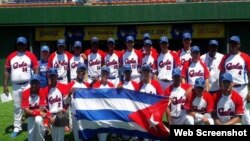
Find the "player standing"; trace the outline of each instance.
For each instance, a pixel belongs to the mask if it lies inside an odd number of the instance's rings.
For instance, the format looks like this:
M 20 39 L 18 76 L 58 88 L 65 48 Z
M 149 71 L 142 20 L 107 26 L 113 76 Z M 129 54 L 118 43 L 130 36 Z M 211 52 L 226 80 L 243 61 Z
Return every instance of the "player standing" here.
M 57 51 L 51 54 L 48 60 L 48 69 L 53 68 L 51 67 L 57 68 L 58 76 L 58 78 L 57 76 L 59 82 L 66 84 L 68 83 L 68 80 L 67 73 L 69 69 L 69 60 L 71 59 L 72 55 L 72 54 L 65 50 L 66 48 L 66 44 L 64 39 L 59 39 L 57 42 Z
M 220 69 L 219 71 L 218 67 L 224 55 L 221 54 L 217 52 L 218 48 L 219 45 L 217 40 L 210 40 L 209 45 L 209 49 L 208 53 L 205 54 L 200 57 L 201 60 L 205 63 L 208 68 L 210 73 L 209 82 L 210 88 L 209 93 L 211 94 L 215 93 L 220 90 L 219 83 L 219 79 Z
M 182 67 L 185 63 L 186 62 L 190 60 L 191 58 L 191 49 L 192 37 L 190 33 L 189 32 L 185 32 L 184 34 L 183 32 L 182 39 L 183 48 L 182 49 L 178 51 L 178 54 L 177 52 L 180 62 L 181 60 L 181 63 Z
M 40 83 L 40 87 L 44 87 L 48 86 L 47 70 L 49 69 L 47 69 L 49 54 L 50 56 L 50 50 L 48 46 L 46 45 L 45 45 L 41 47 L 41 60 L 39 60 L 39 67 Z
M 250 71 L 250 59 L 248 55 L 246 53 L 242 52 L 239 50 L 241 45 L 240 38 L 237 36 L 233 36 L 230 38 L 229 45 L 229 53 L 223 57 L 223 58 L 219 66 L 219 68 L 221 71 L 221 73 L 227 72 L 231 74 L 233 77 L 233 83 L 234 81 L 233 89 L 238 92 L 243 99 L 244 107 L 244 114 L 242 117 L 242 123 L 246 125 L 250 125 L 250 114 L 248 109 L 247 111 L 247 102 L 246 98 L 248 94 L 248 84 L 249 80 L 248 78 L 248 74 Z
M 39 69 L 38 61 L 34 54 L 28 51 L 26 51 L 27 45 L 27 39 L 24 37 L 18 37 L 16 42 L 17 50 L 9 55 L 6 60 L 5 64 L 4 81 L 4 92 L 7 96 L 9 94 L 8 85 L 8 81 L 11 76 L 12 88 L 12 90 L 14 102 L 14 129 L 12 134 L 11 135 L 12 138 L 14 138 L 21 132 L 22 128 L 21 126 L 22 124 L 21 120 L 22 116 L 21 102 L 22 92 L 29 84 L 29 82 L 31 78 L 32 71 L 37 74 Z

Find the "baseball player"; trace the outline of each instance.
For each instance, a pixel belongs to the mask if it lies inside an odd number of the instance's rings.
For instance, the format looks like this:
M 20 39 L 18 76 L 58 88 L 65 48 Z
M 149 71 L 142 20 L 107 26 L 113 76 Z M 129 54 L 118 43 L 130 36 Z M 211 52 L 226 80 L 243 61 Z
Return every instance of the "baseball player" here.
M 151 66 L 152 70 L 152 71 L 151 75 L 152 79 L 156 79 L 155 72 L 156 74 L 156 65 L 158 54 L 157 52 L 153 52 L 152 49 L 152 41 L 148 39 L 144 41 L 144 48 L 143 46 L 145 53 L 143 55 L 142 61 L 142 65 L 147 64 Z
M 108 47 L 108 51 L 105 56 L 104 61 L 106 66 L 110 68 L 110 73 L 108 79 L 108 81 L 112 82 L 116 87 L 119 83 L 119 78 L 120 80 L 119 76 L 120 58 L 118 57 L 122 56 L 122 52 L 114 50 L 115 48 L 115 40 L 113 38 L 109 38 L 107 41 Z
M 28 51 L 26 51 L 27 45 L 27 41 L 25 37 L 18 37 L 16 42 L 17 50 L 9 55 L 6 60 L 5 64 L 4 81 L 4 92 L 7 96 L 9 94 L 8 85 L 8 81 L 11 76 L 12 88 L 12 90 L 14 102 L 14 129 L 12 134 L 11 135 L 12 138 L 14 138 L 19 134 L 22 129 L 21 125 L 22 125 L 21 121 L 22 117 L 21 100 L 22 92 L 29 84 L 30 79 L 31 77 L 32 71 L 37 74 L 39 69 L 38 61 L 34 54 Z
M 92 37 L 91 42 L 91 49 L 86 50 L 85 53 L 85 54 L 87 57 L 88 78 L 88 83 L 92 83 L 93 79 L 94 81 L 100 77 L 101 73 L 101 67 L 103 64 L 104 60 L 104 56 L 105 56 L 103 52 L 99 48 L 99 39 L 96 37 Z
M 126 39 L 126 44 L 127 48 L 123 55 L 122 60 L 122 65 L 126 65 L 127 64 L 131 65 L 132 71 L 131 75 L 131 79 L 138 83 L 139 83 L 140 79 L 140 75 L 138 71 L 139 66 L 140 68 L 141 62 L 141 57 L 142 59 L 141 51 L 139 50 L 133 49 L 134 45 L 134 37 L 132 36 L 128 36 Z
M 244 113 L 244 109 L 243 100 L 241 96 L 235 91 L 233 89 L 233 78 L 231 74 L 229 73 L 225 73 L 221 75 L 221 80 L 222 82 L 221 87 L 221 91 L 213 95 L 214 103 L 215 103 L 215 107 L 213 115 L 215 122 L 216 125 L 231 125 L 240 124 L 241 120 L 242 117 Z
M 96 81 L 93 85 L 92 88 L 100 89 L 101 88 L 115 88 L 114 84 L 108 81 L 108 77 L 110 72 L 110 68 L 106 66 L 103 66 L 101 69 L 101 79 Z M 101 141 L 106 141 L 107 139 L 108 133 L 99 133 L 98 136 L 98 140 Z
M 76 75 L 77 65 L 80 63 L 84 63 L 85 60 L 84 59 L 81 55 L 82 47 L 82 43 L 79 41 L 75 41 L 74 44 L 73 48 L 74 52 L 73 56 L 72 57 L 69 61 L 70 71 L 70 77 L 71 81 L 75 79 L 76 79 L 77 73 Z
M 89 86 L 89 84 L 88 83 L 84 81 L 84 78 L 86 73 L 86 69 L 87 69 L 85 64 L 83 63 L 78 63 L 76 73 L 77 75 L 74 81 L 73 79 L 68 85 L 69 90 L 71 90 L 70 94 L 67 96 L 70 97 L 71 101 L 70 105 L 71 107 L 71 112 L 73 127 L 74 141 L 79 141 L 78 127 L 78 123 L 76 117 L 76 113 L 74 105 L 74 99 L 72 94 L 73 94 L 76 88 L 88 88 Z
M 140 92 L 149 93 L 147 94 L 163 95 L 163 92 L 159 83 L 157 80 L 151 79 L 150 75 L 151 71 L 151 66 L 146 64 L 142 66 L 142 79 L 139 85 Z
M 51 67 L 57 68 L 58 74 L 58 81 L 62 83 L 67 84 L 68 82 L 67 71 L 68 73 L 69 67 L 69 60 L 71 59 L 72 55 L 72 54 L 67 51 L 65 51 L 66 47 L 65 40 L 63 39 L 59 39 L 57 42 L 57 51 L 52 53 L 49 57 L 48 62 L 48 69 L 53 68 Z
M 218 67 L 224 55 L 221 54 L 217 52 L 218 48 L 218 41 L 216 40 L 210 40 L 209 42 L 209 46 L 208 47 L 209 49 L 208 53 L 205 54 L 200 57 L 201 60 L 205 63 L 208 68 L 210 73 L 209 82 L 210 88 L 209 93 L 211 94 L 215 93 L 220 90 L 219 83 L 219 79 L 220 69 L 219 71 Z
M 221 73 L 227 72 L 231 74 L 233 76 L 233 80 L 234 84 L 233 89 L 238 92 L 243 99 L 244 107 L 244 114 L 242 117 L 242 123 L 248 125 L 250 125 L 250 114 L 246 106 L 247 102 L 246 99 L 248 92 L 248 82 L 249 82 L 248 78 L 248 74 L 250 71 L 250 60 L 249 56 L 245 53 L 241 52 L 239 49 L 241 44 L 240 39 L 238 36 L 233 36 L 230 38 L 229 45 L 229 53 L 224 56 L 219 66 Z
M 205 83 L 206 88 L 205 86 L 206 91 L 209 91 L 209 82 L 208 77 L 209 79 L 210 75 L 209 71 L 207 67 L 200 59 L 200 48 L 197 46 L 193 46 L 191 49 L 191 53 L 192 59 L 185 63 L 182 69 L 182 82 L 185 83 L 187 82 L 188 83 L 194 86 L 195 82 L 196 79 L 200 77 L 205 79 L 206 85 Z
M 46 100 L 46 95 L 45 91 L 41 88 L 40 87 L 40 76 L 36 74 L 34 74 L 31 79 L 30 83 L 30 87 L 23 91 L 22 96 L 22 102 L 21 106 L 25 113 L 28 117 L 27 121 L 28 123 L 28 141 L 45 141 L 44 137 L 45 131 L 45 129 L 43 123 L 43 118 L 45 118 L 45 117 L 50 115 L 45 112 L 45 110 L 47 105 Z
M 50 50 L 48 46 L 46 45 L 45 45 L 41 47 L 41 60 L 39 60 L 39 64 L 40 68 L 39 66 L 40 83 L 40 87 L 43 87 L 41 88 L 48 86 L 47 70 L 49 69 L 47 69 L 49 54 L 50 56 Z
M 187 96 L 187 99 L 185 103 L 184 107 L 188 112 L 188 114 L 192 116 L 194 119 L 195 124 L 202 125 L 214 125 L 214 121 L 211 114 L 213 112 L 214 104 L 212 96 L 208 92 L 204 91 L 205 87 L 205 81 L 204 79 L 200 77 L 195 80 L 195 84 L 193 89 L 191 93 Z
M 55 141 L 63 141 L 64 139 L 64 127 L 55 127 L 53 124 L 57 114 L 60 112 L 64 112 L 65 111 L 64 106 L 64 98 L 67 98 L 68 93 L 69 95 L 69 90 L 67 86 L 65 84 L 58 82 L 58 75 L 57 68 L 50 68 L 48 71 L 49 79 L 50 83 L 48 87 L 47 88 L 47 95 L 48 109 L 51 114 L 50 123 L 51 121 L 52 126 L 51 130 L 52 140 Z
M 180 62 L 181 60 L 181 62 L 182 67 L 185 63 L 186 62 L 190 60 L 191 58 L 191 49 L 192 37 L 190 33 L 189 32 L 185 32 L 184 34 L 183 32 L 182 39 L 183 48 L 177 52 Z
M 147 40 L 151 40 L 150 34 L 149 33 L 145 33 L 144 35 L 143 33 L 143 41 Z M 158 54 L 157 50 L 153 47 L 151 47 L 150 52 L 155 53 L 153 54 Z M 146 52 L 144 48 L 144 45 L 142 48 L 142 54 L 144 55 Z
M 131 76 L 132 70 L 130 65 L 128 64 L 127 64 L 123 66 L 124 80 L 122 81 L 118 84 L 118 88 L 122 88 L 132 90 L 139 91 L 139 84 L 132 80 L 131 81 Z
M 170 99 L 169 102 L 169 107 L 167 108 L 166 115 L 169 120 L 168 121 L 170 125 L 194 125 L 194 119 L 192 116 L 188 115 L 185 109 L 184 110 L 184 106 L 186 99 L 187 95 L 189 94 L 192 88 L 189 84 L 183 83 L 181 83 L 181 70 L 178 68 L 174 68 L 172 74 L 173 80 L 173 84 L 172 84 L 165 90 L 164 95 L 168 97 Z
M 168 37 L 164 36 L 160 38 L 160 42 L 161 52 L 158 57 L 157 62 L 158 76 L 158 80 L 161 86 L 161 89 L 164 90 L 172 83 L 172 72 L 174 68 L 180 66 L 180 62 L 178 57 L 176 53 L 168 49 L 169 45 Z

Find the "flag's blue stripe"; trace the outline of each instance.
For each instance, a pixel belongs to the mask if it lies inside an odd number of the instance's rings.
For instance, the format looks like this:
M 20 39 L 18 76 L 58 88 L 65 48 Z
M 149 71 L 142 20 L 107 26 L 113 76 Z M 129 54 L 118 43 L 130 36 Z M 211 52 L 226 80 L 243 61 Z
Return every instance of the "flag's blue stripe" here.
M 120 98 L 129 99 L 135 101 L 141 102 L 152 105 L 161 100 L 162 100 L 163 97 L 161 96 L 149 94 L 146 94 L 141 92 L 137 92 L 132 90 L 124 89 L 114 89 L 116 88 L 110 89 L 111 88 L 105 89 L 90 89 L 78 88 L 74 94 L 74 98 L 111 98 Z
M 145 138 L 156 139 L 160 139 L 146 132 L 143 132 L 135 130 L 129 130 L 117 128 L 109 127 L 111 128 L 102 128 L 94 129 L 90 129 L 78 130 L 80 139 L 88 139 L 93 138 L 96 134 L 101 133 L 111 133 L 119 135 L 124 135 L 135 136 Z
M 89 120 L 93 121 L 102 120 L 120 120 L 125 122 L 129 122 L 133 121 L 128 118 L 130 117 L 128 117 L 131 112 L 131 111 L 114 110 L 108 110 L 102 109 L 104 110 L 76 110 L 76 116 L 78 120 L 86 119 Z

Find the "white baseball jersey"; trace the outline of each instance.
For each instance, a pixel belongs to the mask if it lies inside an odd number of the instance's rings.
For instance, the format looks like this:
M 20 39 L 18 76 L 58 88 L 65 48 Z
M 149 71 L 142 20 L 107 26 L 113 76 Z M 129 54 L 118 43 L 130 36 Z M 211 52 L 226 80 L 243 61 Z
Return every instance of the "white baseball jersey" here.
M 22 94 L 22 100 L 21 107 L 24 109 L 28 108 L 32 110 L 37 109 L 41 108 L 39 107 L 43 107 L 47 106 L 46 97 L 46 91 L 44 91 L 44 90 L 40 88 L 39 90 L 39 94 L 35 94 L 34 97 L 30 92 L 30 87 L 26 89 L 25 89 Z
M 219 71 L 218 67 L 224 55 L 221 54 L 217 52 L 213 58 L 209 56 L 209 53 L 207 53 L 201 56 L 200 59 L 205 63 L 209 70 L 210 74 L 209 81 L 210 91 L 216 91 L 220 89 L 219 86 L 219 79 L 220 69 Z
M 120 86 L 122 86 L 122 88 L 132 90 L 139 91 L 139 84 L 134 81 L 130 80 L 132 81 L 127 81 L 121 82 L 117 85 Z
M 172 80 L 172 73 L 173 69 L 179 65 L 180 65 L 180 62 L 178 58 L 176 53 L 172 51 L 168 51 L 166 54 L 160 53 L 160 54 L 157 60 L 158 75 L 158 79 L 163 79 Z
M 156 52 L 151 51 L 150 55 L 145 55 L 147 54 L 143 55 L 142 61 L 141 65 L 142 63 L 142 66 L 146 64 L 151 66 L 151 67 L 154 72 L 156 69 L 156 63 L 158 55 Z
M 169 106 L 170 106 L 171 116 L 176 118 L 179 117 L 180 117 L 186 114 L 186 111 L 184 110 L 184 106 L 186 99 L 186 92 L 191 86 L 189 84 L 185 83 L 182 84 L 181 83 L 179 87 L 174 87 L 173 84 L 171 85 L 165 90 L 164 95 L 168 97 L 169 98 L 171 102 Z
M 52 53 L 49 58 L 48 61 L 48 68 L 49 70 L 52 66 L 53 67 L 57 68 L 58 74 L 58 80 L 61 82 L 68 82 L 67 76 L 67 72 L 69 69 L 69 60 L 70 60 L 72 56 L 73 55 L 66 51 L 64 52 L 65 53 L 59 54 L 56 52 Z
M 48 93 L 47 97 L 49 112 L 51 113 L 55 113 L 59 112 L 63 110 L 63 97 L 67 95 L 69 93 L 69 89 L 68 89 L 67 85 L 63 84 L 58 82 L 56 87 L 49 87 L 48 89 Z
M 110 72 L 109 77 L 116 78 L 119 76 L 119 64 L 120 60 L 119 57 L 121 57 L 121 53 L 117 51 L 113 51 L 115 52 L 112 54 L 107 53 L 105 56 L 104 61 L 105 61 L 105 65 L 110 68 Z
M 231 119 L 237 115 L 242 115 L 244 114 L 243 101 L 242 97 L 235 91 L 231 91 L 233 92 L 228 96 L 223 95 L 222 92 L 214 94 L 213 97 L 215 104 L 215 108 L 218 119 L 223 123 L 227 122 Z
M 212 94 L 208 94 L 210 93 L 204 91 L 201 97 L 197 97 L 194 90 L 193 89 L 192 93 L 189 94 L 185 103 L 184 108 L 188 110 L 188 111 L 192 111 L 197 112 L 203 114 L 207 113 L 211 113 L 213 111 L 214 105 L 213 99 L 211 95 Z
M 122 59 L 123 64 L 122 62 L 123 65 L 130 64 L 131 66 L 132 71 L 131 76 L 139 76 L 140 74 L 138 72 L 138 66 L 140 65 L 141 61 L 140 62 L 141 58 L 141 55 L 139 51 L 134 49 L 130 52 L 126 51 L 123 55 L 123 61 Z
M 183 67 L 182 70 L 181 74 L 183 78 L 185 78 L 187 82 L 188 83 L 192 85 L 194 85 L 196 79 L 202 77 L 200 78 L 208 79 L 210 76 L 207 66 L 201 61 L 200 60 L 196 63 L 195 63 L 190 60 L 191 61 L 186 62 Z
M 177 53 L 182 66 L 188 61 L 192 58 L 191 55 L 191 50 L 189 50 L 185 51 L 182 47 L 182 49 L 177 52 L 179 53 Z
M 28 51 L 27 51 L 24 53 L 20 53 L 16 51 L 12 53 L 7 57 L 5 64 L 5 68 L 10 69 L 11 81 L 14 83 L 20 83 L 29 81 L 31 77 L 32 71 L 32 69 L 39 67 L 38 61 L 34 54 Z
M 247 84 L 248 82 L 248 78 L 247 73 L 250 72 L 250 59 L 248 55 L 242 52 L 239 52 L 241 53 L 235 55 L 229 54 L 225 55 L 222 60 L 220 65 L 219 68 L 220 69 L 222 73 L 227 72 L 231 74 L 232 74 L 233 78 L 233 82 L 237 84 Z
M 163 92 L 160 85 L 158 81 L 154 80 L 150 80 L 150 83 L 147 83 L 147 84 L 143 82 L 142 81 L 139 85 L 140 92 L 151 94 L 163 95 Z
M 77 65 L 80 63 L 84 63 L 84 59 L 80 56 L 74 56 L 70 59 L 69 63 L 70 69 L 70 79 L 73 80 L 77 77 L 77 72 L 76 74 L 77 69 Z
M 97 51 L 97 53 L 90 52 L 92 51 L 90 49 L 85 52 L 85 53 L 87 57 L 88 62 L 87 65 L 88 71 L 88 75 L 91 77 L 99 77 L 101 74 L 101 68 L 103 61 L 104 57 L 104 53 L 100 50 Z

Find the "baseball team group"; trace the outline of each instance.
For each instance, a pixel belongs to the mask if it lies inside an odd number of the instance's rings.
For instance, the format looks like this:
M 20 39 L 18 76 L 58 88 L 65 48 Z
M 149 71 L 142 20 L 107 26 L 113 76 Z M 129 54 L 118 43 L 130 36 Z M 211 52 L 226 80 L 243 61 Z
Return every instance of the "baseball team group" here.
M 73 53 L 66 51 L 66 44 L 64 39 L 57 40 L 57 50 L 54 52 L 50 52 L 50 47 L 46 45 L 41 47 L 41 55 L 40 60 L 31 52 L 27 51 L 27 39 L 24 37 L 18 37 L 16 43 L 17 50 L 8 55 L 5 62 L 4 79 L 4 94 L 9 95 L 8 84 L 10 80 L 12 84 L 12 93 L 14 101 L 14 127 L 11 137 L 14 138 L 22 131 L 22 118 L 24 114 L 27 118 L 28 141 L 45 141 L 45 130 L 51 130 L 52 141 L 63 141 L 65 130 L 73 131 L 74 141 L 79 141 L 78 128 L 75 109 L 73 105 L 74 101 L 73 95 L 76 88 L 91 88 L 95 89 L 108 88 L 122 88 L 150 94 L 165 96 L 168 100 L 168 106 L 166 109 L 166 115 L 169 125 L 235 125 L 237 124 L 250 125 L 250 114 L 247 108 L 247 104 L 250 100 L 248 92 L 248 74 L 250 71 L 250 58 L 248 54 L 240 51 L 241 43 L 239 36 L 233 36 L 228 40 L 229 44 L 229 52 L 224 55 L 218 52 L 219 44 L 217 40 L 210 40 L 208 44 L 208 50 L 206 54 L 201 55 L 199 46 L 192 45 L 192 35 L 187 32 L 182 34 L 182 40 L 183 48 L 178 51 L 169 50 L 169 41 L 166 36 L 162 36 L 159 41 L 160 53 L 155 49 L 150 38 L 150 34 L 146 33 L 143 36 L 143 46 L 140 50 L 134 49 L 135 41 L 133 36 L 126 36 L 126 49 L 121 51 L 116 49 L 116 41 L 112 38 L 107 39 L 107 52 L 102 51 L 99 47 L 99 39 L 93 36 L 91 40 L 91 47 L 82 53 L 83 47 L 81 41 L 75 41 L 73 47 Z M 68 123 L 64 125 L 57 122 L 57 116 L 60 114 L 68 114 Z M 106 141 L 108 133 L 101 133 L 97 135 L 99 141 Z M 125 140 L 139 140 L 137 137 L 125 136 L 121 136 Z M 139 139 L 146 141 L 151 139 Z

